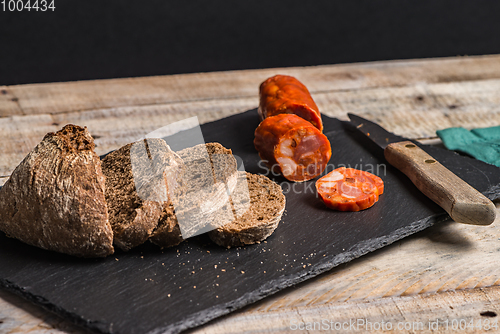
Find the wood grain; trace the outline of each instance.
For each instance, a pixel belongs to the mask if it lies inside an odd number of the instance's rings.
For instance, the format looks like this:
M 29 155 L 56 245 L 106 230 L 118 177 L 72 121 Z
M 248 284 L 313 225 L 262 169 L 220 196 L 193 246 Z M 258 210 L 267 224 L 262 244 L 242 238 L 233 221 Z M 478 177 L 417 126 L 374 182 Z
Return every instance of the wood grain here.
M 73 82 L 11 86 L 5 87 L 6 93 L 17 101 L 19 108 L 2 108 L 1 117 L 23 114 L 49 114 L 126 106 L 138 106 L 193 101 L 248 97 L 257 96 L 259 83 L 277 73 L 295 76 L 306 85 L 311 92 L 360 90 L 379 87 L 396 87 L 411 86 L 423 84 L 471 81 L 500 78 L 500 55 L 489 56 L 397 61 L 390 61 L 294 68 L 281 68 L 257 70 L 235 71 L 122 79 L 96 80 Z
M 278 73 L 293 75 L 306 84 L 322 112 L 328 115 L 347 119 L 346 112 L 352 112 L 377 122 L 389 130 L 411 138 L 433 138 L 436 130 L 452 126 L 476 127 L 500 125 L 500 56 L 484 56 L 321 66 L 316 67 L 224 72 L 154 77 L 0 87 L 0 175 L 8 175 L 47 132 L 58 130 L 68 123 L 88 126 L 95 139 L 98 154 L 102 154 L 135 140 L 163 125 L 195 115 L 203 123 L 255 108 L 258 104 L 258 85 L 266 78 Z M 498 217 L 494 224 L 485 227 L 467 226 L 450 222 L 430 229 L 349 263 L 297 286 L 286 290 L 200 329 L 199 333 L 262 332 L 289 332 L 290 321 L 297 315 L 301 320 L 361 318 L 396 321 L 417 320 L 428 321 L 437 317 L 446 318 L 482 319 L 478 312 L 490 311 L 499 312 L 500 294 L 500 270 L 498 266 L 500 233 Z M 4 291 L 0 291 L 0 333 L 83 333 L 80 329 Z M 0 185 L 7 179 L 0 177 Z
M 366 89 L 361 90 L 324 92 L 312 94 L 323 114 L 347 120 L 347 112 L 352 112 L 378 123 L 388 130 L 412 139 L 435 137 L 436 130 L 454 126 L 464 126 L 468 128 L 500 125 L 500 80 L 484 80 L 476 82 L 444 83 L 426 86 L 427 94 L 423 93 L 421 84 L 416 86 Z M 9 175 L 24 157 L 43 137 L 47 132 L 56 131 L 66 124 L 71 123 L 87 127 L 96 139 L 98 155 L 107 153 L 137 139 L 161 126 L 189 117 L 198 116 L 200 124 L 258 107 L 258 96 L 256 91 L 254 96 L 248 97 L 190 101 L 163 104 L 115 107 L 50 114 L 33 114 L 0 118 L 0 149 L 2 156 L 0 163 L 0 175 Z M 0 178 L 1 185 L 5 178 Z
M 11 92 L 7 86 L 0 86 L 0 118 L 5 116 L 10 115 L 22 114 L 22 111 L 19 105 L 18 100 Z
M 500 289 L 494 288 L 483 288 L 464 291 L 448 292 L 407 297 L 393 297 L 370 300 L 369 302 L 349 302 L 310 307 L 298 307 L 281 311 L 257 312 L 240 312 L 231 316 L 216 320 L 209 325 L 190 332 L 198 334 L 262 333 L 289 333 L 293 332 L 308 333 L 322 333 L 326 332 L 353 333 L 445 333 L 459 332 L 474 333 L 499 332 L 491 326 L 498 326 L 498 314 L 500 314 Z

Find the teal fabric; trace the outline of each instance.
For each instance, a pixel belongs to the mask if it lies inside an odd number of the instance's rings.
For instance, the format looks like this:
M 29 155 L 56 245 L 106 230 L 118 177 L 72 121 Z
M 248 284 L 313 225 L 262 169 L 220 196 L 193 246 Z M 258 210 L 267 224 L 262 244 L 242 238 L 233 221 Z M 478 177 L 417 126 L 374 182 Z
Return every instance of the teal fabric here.
M 470 131 L 461 127 L 450 128 L 437 131 L 437 135 L 440 137 L 444 144 L 449 149 L 465 153 L 477 159 L 500 167 L 500 126 L 493 127 L 474 129 Z

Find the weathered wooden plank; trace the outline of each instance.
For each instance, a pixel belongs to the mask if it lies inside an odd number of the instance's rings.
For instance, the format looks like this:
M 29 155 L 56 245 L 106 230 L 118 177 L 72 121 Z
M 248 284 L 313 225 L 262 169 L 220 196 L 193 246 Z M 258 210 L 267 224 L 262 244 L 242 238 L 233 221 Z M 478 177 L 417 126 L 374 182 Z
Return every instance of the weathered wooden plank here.
M 138 106 L 192 101 L 256 96 L 258 89 L 258 85 L 268 77 L 278 73 L 296 76 L 314 93 L 321 92 L 353 90 L 381 87 L 393 87 L 413 85 L 420 83 L 456 82 L 500 78 L 500 56 L 460 57 L 437 59 L 394 61 L 319 66 L 311 67 L 267 69 L 149 77 L 71 82 L 12 86 L 7 87 L 7 91 L 16 98 L 21 110 L 0 105 L 0 116 L 27 114 L 37 114 L 56 113 L 127 106 Z
M 0 86 L 0 117 L 4 117 L 10 115 L 21 115 L 22 111 L 20 107 L 18 102 L 18 98 L 13 95 L 9 87 L 5 86 Z
M 335 108 L 362 115 L 378 122 L 385 127 L 398 134 L 411 138 L 424 138 L 436 136 L 435 131 L 444 128 L 462 126 L 468 128 L 486 127 L 500 124 L 500 80 L 490 80 L 428 84 L 419 84 L 407 87 L 369 89 L 350 92 L 340 92 L 328 95 L 333 99 L 323 106 L 326 114 L 332 113 Z
M 376 121 L 389 130 L 410 138 L 426 138 L 435 136 L 435 130 L 453 126 L 464 126 L 470 128 L 500 125 L 500 79 L 456 83 L 420 84 L 414 86 L 367 89 L 362 90 L 315 93 L 314 99 L 326 115 L 346 119 L 347 112 L 352 112 Z M 207 122 L 258 107 L 258 99 L 256 95 L 252 97 L 231 98 L 139 106 L 130 106 L 51 114 L 36 114 L 0 118 L 0 149 L 2 156 L 0 163 L 0 175 L 9 175 L 13 169 L 47 132 L 56 131 L 66 124 L 71 123 L 87 126 L 96 139 L 98 154 L 103 154 L 135 140 L 161 126 L 189 117 L 198 116 L 201 123 Z
M 366 332 L 373 333 L 391 332 L 402 333 L 447 333 L 458 332 L 475 333 L 498 332 L 500 308 L 500 289 L 495 287 L 476 289 L 464 291 L 453 291 L 436 294 L 430 294 L 406 297 L 395 297 L 375 299 L 368 302 L 356 302 L 352 301 L 312 307 L 297 307 L 284 310 L 263 312 L 253 311 L 240 312 L 215 321 L 192 332 L 197 334 L 262 333 L 288 333 L 292 332 L 323 333 L 327 331 L 346 333 Z

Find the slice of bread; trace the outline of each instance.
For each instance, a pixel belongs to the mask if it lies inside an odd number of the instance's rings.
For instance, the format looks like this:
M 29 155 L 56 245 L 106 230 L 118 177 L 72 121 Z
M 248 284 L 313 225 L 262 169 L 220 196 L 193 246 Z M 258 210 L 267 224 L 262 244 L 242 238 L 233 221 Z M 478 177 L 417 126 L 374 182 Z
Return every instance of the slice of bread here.
M 156 138 L 151 138 L 126 145 L 104 157 L 102 162 L 103 172 L 106 177 L 106 200 L 108 204 L 109 219 L 114 235 L 114 245 L 126 251 L 143 243 L 150 237 L 157 226 L 164 209 L 168 207 L 169 198 L 179 186 L 183 172 L 183 163 L 181 158 L 171 150 L 164 140 Z
M 172 201 L 171 205 L 165 208 L 157 228 L 151 236 L 150 241 L 162 247 L 171 247 L 179 244 L 188 236 L 204 233 L 210 229 L 219 211 L 229 200 L 228 194 L 236 187 L 237 162 L 231 151 L 218 143 L 208 143 L 194 146 L 177 152 L 184 162 L 185 171 L 182 183 Z
M 277 227 L 284 211 L 286 202 L 285 197 L 280 186 L 265 176 L 253 174 L 246 172 L 239 172 L 237 185 L 234 191 L 231 195 L 231 206 L 235 219 L 209 232 L 208 234 L 211 240 L 219 245 L 227 248 L 252 244 L 260 242 L 264 240 L 272 234 Z M 247 211 L 241 212 L 241 208 L 245 207 L 245 203 L 250 199 L 250 205 Z
M 6 183 L 0 190 L 0 229 L 9 236 L 38 247 L 81 257 L 103 257 L 113 253 L 113 234 L 108 218 L 107 204 L 105 198 L 105 178 L 101 169 L 101 161 L 94 151 L 94 142 L 87 129 L 69 124 L 56 133 L 48 133 L 43 139 L 25 158 L 16 168 Z
M 149 240 L 162 248 L 166 248 L 175 246 L 181 243 L 184 239 L 182 236 L 181 230 L 176 217 L 173 204 L 169 203 L 164 209 L 161 216 L 157 227 L 152 234 Z

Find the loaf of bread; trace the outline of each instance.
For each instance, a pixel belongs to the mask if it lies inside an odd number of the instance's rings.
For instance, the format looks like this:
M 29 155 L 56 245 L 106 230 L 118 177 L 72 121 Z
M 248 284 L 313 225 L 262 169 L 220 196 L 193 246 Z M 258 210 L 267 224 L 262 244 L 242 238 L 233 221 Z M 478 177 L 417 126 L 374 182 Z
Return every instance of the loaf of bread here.
M 174 193 L 178 187 L 184 174 L 184 165 L 182 159 L 170 149 L 164 140 L 156 138 L 151 138 L 126 145 L 119 149 L 108 154 L 102 161 L 103 172 L 106 177 L 106 200 L 108 205 L 109 219 L 114 235 L 114 245 L 126 251 L 144 243 L 150 237 L 157 226 L 163 212 L 168 206 L 170 195 Z
M 238 172 L 238 181 L 234 191 L 231 195 L 231 200 L 230 204 L 234 215 L 234 220 L 219 227 L 209 232 L 208 234 L 211 240 L 219 245 L 227 248 L 252 244 L 260 242 L 264 240 L 272 234 L 277 227 L 284 211 L 286 202 L 285 197 L 280 186 L 265 176 L 253 174 L 246 172 Z M 247 200 L 251 200 L 247 210 L 243 212 L 239 212 L 245 205 Z
M 55 133 L 49 133 L 43 139 L 25 158 L 16 168 L 0 191 L 0 229 L 7 235 L 34 246 L 82 257 L 103 257 L 113 253 L 113 233 L 108 218 L 108 211 L 105 195 L 105 178 L 101 169 L 101 161 L 94 151 L 94 142 L 87 129 L 73 125 L 66 125 L 63 129 Z
M 285 199 L 280 186 L 264 176 L 237 171 L 237 162 L 231 151 L 218 143 L 201 144 L 174 153 L 163 139 L 148 139 L 129 144 L 108 154 L 101 161 L 94 151 L 95 146 L 92 137 L 86 128 L 68 124 L 60 131 L 48 134 L 25 158 L 0 190 L 0 230 L 12 237 L 34 246 L 81 257 L 104 257 L 114 252 L 114 246 L 126 251 L 143 243 L 148 240 L 162 247 L 176 246 L 187 237 L 207 232 L 213 241 L 224 247 L 239 246 L 260 242 L 273 233 L 279 222 L 285 207 Z

